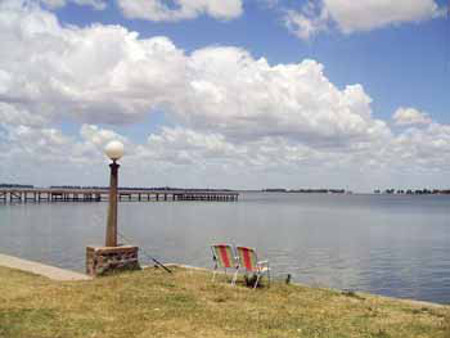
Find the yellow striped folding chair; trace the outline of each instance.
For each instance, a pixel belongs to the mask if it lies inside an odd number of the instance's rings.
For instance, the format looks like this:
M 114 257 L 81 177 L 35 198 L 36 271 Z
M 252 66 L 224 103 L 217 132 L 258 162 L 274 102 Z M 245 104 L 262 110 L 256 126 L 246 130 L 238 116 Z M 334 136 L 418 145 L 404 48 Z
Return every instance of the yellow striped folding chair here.
M 239 267 L 238 260 L 234 253 L 232 246 L 228 244 L 215 244 L 211 246 L 214 264 L 213 282 L 218 268 L 223 268 L 226 275 L 227 269 L 235 269 L 235 271 L 231 284 L 235 285 L 237 277 Z
M 251 273 L 256 275 L 256 280 L 253 286 L 255 289 L 260 281 L 262 275 L 267 274 L 268 278 L 268 283 L 270 286 L 270 267 L 268 261 L 258 261 L 256 250 L 252 248 L 239 246 L 237 248 L 240 268 L 245 268 L 246 274 Z

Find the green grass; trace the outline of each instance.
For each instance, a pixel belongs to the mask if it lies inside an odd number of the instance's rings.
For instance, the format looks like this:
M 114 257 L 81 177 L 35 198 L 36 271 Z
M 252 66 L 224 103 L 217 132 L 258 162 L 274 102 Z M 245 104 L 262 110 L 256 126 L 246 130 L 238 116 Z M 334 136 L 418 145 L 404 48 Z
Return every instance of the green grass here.
M 220 276 L 215 283 L 211 282 L 211 274 L 207 272 L 177 268 L 171 276 L 161 270 L 150 269 L 104 277 L 84 282 L 55 282 L 38 276 L 0 267 L 0 337 L 236 337 L 446 337 L 450 338 L 450 307 L 438 307 L 430 305 L 417 304 L 364 294 L 342 293 L 337 291 L 274 283 L 270 288 L 250 289 L 241 285 L 233 287 L 226 283 L 225 276 Z

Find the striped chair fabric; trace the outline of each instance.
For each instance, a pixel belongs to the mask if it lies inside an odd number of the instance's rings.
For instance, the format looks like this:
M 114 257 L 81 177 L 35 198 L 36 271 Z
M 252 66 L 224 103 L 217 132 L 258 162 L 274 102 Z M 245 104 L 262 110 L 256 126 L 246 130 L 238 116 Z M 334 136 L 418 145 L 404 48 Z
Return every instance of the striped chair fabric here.
M 270 269 L 268 261 L 258 261 L 256 250 L 248 247 L 238 246 L 237 249 L 239 260 L 240 268 L 245 269 L 247 273 L 254 273 L 257 277 L 254 286 L 256 288 L 263 274 L 267 274 L 269 283 L 270 285 Z
M 214 262 L 214 269 L 213 280 L 214 280 L 218 268 L 223 268 L 226 274 L 227 269 L 231 268 L 232 269 L 236 269 L 231 284 L 235 285 L 237 277 L 239 266 L 237 258 L 234 253 L 233 247 L 228 244 L 220 243 L 222 244 L 215 244 L 211 246 L 212 253 Z
M 215 258 L 218 268 L 234 268 L 237 266 L 237 262 L 235 258 L 233 250 L 231 246 L 232 245 L 224 244 L 214 244 L 216 245 L 212 245 L 213 255 Z

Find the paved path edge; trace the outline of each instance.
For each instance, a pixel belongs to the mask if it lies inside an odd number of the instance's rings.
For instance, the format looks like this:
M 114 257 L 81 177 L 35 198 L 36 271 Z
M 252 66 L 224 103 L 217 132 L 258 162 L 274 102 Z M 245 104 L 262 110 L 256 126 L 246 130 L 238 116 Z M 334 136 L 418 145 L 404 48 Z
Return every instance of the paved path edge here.
M 23 271 L 28 272 L 39 275 L 44 276 L 50 279 L 60 281 L 70 281 L 91 280 L 92 278 L 84 274 L 51 266 L 37 262 L 32 261 L 19 258 L 3 254 L 0 254 L 0 266 L 16 269 Z

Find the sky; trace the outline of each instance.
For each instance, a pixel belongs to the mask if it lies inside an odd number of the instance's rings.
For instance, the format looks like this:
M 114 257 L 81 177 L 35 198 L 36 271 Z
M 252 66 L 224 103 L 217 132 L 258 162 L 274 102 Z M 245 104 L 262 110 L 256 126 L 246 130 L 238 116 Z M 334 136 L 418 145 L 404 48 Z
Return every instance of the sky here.
M 342 188 L 358 192 L 390 188 L 450 188 L 450 26 L 447 1 L 434 0 L 151 0 L 0 0 L 0 183 L 21 183 L 39 186 L 62 185 L 107 185 L 109 167 L 103 149 L 110 140 L 121 140 L 125 146 L 125 156 L 121 159 L 120 186 L 133 186 L 253 189 L 270 188 Z

